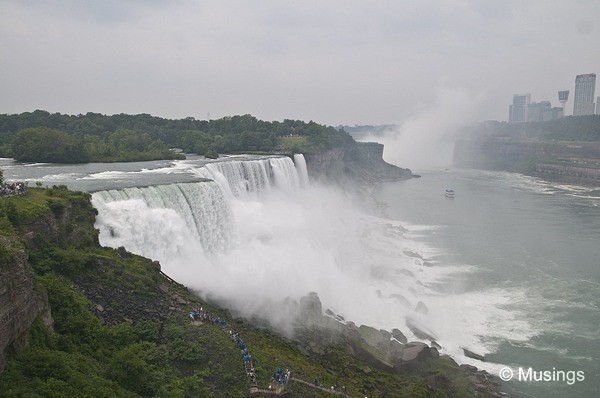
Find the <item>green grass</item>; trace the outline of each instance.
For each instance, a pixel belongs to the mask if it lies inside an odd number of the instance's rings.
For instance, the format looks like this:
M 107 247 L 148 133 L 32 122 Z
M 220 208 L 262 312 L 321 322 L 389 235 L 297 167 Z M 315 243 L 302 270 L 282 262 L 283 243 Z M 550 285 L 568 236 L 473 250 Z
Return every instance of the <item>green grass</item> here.
M 306 137 L 277 137 L 277 144 L 275 150 L 285 153 L 306 153 L 311 151 L 311 145 Z

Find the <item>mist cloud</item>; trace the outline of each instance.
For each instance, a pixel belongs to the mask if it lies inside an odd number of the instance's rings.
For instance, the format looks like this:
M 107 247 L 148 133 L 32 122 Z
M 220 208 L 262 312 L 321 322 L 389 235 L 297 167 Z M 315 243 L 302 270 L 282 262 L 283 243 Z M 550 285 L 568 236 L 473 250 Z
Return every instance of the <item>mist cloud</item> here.
M 407 167 L 417 172 L 425 169 L 451 167 L 455 139 L 466 124 L 475 119 L 484 96 L 482 93 L 474 94 L 463 88 L 453 88 L 444 86 L 437 89 L 434 101 L 421 104 L 419 112 L 402 123 L 395 129 L 381 134 L 364 137 L 364 141 L 376 141 L 384 144 L 384 159 L 390 163 L 403 167 Z

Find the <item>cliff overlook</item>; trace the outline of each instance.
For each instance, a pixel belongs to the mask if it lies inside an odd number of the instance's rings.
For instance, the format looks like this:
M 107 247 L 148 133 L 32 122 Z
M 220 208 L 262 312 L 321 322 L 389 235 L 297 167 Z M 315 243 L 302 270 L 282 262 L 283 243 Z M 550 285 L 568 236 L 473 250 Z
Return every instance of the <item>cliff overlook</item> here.
M 309 174 L 313 178 L 342 183 L 352 181 L 370 185 L 384 181 L 406 179 L 414 177 L 411 170 L 398 167 L 383 161 L 383 144 L 371 142 L 354 142 L 343 146 L 305 155 Z

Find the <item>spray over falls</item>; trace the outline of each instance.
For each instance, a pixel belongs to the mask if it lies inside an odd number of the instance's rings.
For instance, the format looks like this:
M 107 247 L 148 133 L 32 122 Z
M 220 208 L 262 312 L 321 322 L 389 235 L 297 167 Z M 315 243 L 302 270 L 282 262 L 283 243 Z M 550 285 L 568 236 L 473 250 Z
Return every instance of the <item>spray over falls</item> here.
M 440 295 L 434 287 L 448 278 L 457 268 L 430 267 L 436 252 L 412 237 L 418 230 L 391 220 L 368 214 L 338 189 L 309 182 L 304 157 L 296 154 L 294 161 L 287 157 L 211 162 L 193 171 L 210 181 L 164 185 L 152 187 L 103 191 L 93 194 L 93 202 L 99 213 L 97 220 L 101 244 L 113 247 L 123 246 L 130 251 L 160 261 L 165 273 L 207 298 L 219 301 L 240 315 L 265 319 L 280 330 L 289 332 L 296 303 L 311 292 L 316 292 L 324 307 L 350 321 L 388 330 L 399 328 L 411 339 L 418 339 L 423 332 L 431 338 L 439 338 L 429 327 L 428 306 L 435 310 Z

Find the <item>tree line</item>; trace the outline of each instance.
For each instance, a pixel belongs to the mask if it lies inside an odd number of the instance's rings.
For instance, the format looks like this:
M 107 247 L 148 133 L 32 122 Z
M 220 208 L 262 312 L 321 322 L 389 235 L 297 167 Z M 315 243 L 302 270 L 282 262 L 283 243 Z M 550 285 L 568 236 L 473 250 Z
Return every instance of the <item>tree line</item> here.
M 216 157 L 218 153 L 269 152 L 284 150 L 295 152 L 319 151 L 354 143 L 350 135 L 343 130 L 315 123 L 295 120 L 273 121 L 262 121 L 251 115 L 230 116 L 215 120 L 197 120 L 191 117 L 174 120 L 144 114 L 134 115 L 119 114 L 110 116 L 97 113 L 70 115 L 38 110 L 19 114 L 0 114 L 0 156 L 14 158 L 19 161 L 73 163 L 135 161 L 185 158 L 171 148 L 180 148 L 182 152 Z

